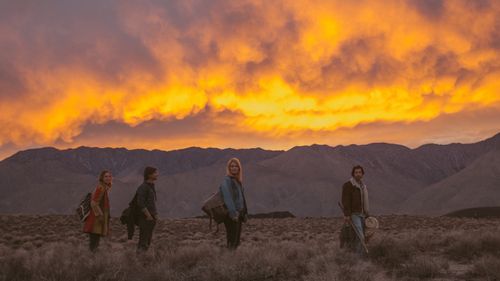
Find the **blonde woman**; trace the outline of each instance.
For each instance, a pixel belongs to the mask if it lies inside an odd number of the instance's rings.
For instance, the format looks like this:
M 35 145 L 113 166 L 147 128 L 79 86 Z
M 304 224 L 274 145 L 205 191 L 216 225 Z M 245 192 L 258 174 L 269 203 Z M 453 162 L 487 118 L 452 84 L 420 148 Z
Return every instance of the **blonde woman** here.
M 107 236 L 109 233 L 110 209 L 109 198 L 108 193 L 112 186 L 112 182 L 113 178 L 111 172 L 105 170 L 100 173 L 98 186 L 92 194 L 91 205 L 91 211 L 85 222 L 83 232 L 88 233 L 89 235 L 89 247 L 92 252 L 96 251 L 99 245 L 101 236 Z
M 242 184 L 242 166 L 238 158 L 233 158 L 228 161 L 226 171 L 226 176 L 221 185 L 221 191 L 224 201 L 230 215 L 225 219 L 224 224 L 226 229 L 227 247 L 233 250 L 239 246 L 242 226 L 242 222 L 246 222 L 247 218 L 247 210 L 243 187 Z

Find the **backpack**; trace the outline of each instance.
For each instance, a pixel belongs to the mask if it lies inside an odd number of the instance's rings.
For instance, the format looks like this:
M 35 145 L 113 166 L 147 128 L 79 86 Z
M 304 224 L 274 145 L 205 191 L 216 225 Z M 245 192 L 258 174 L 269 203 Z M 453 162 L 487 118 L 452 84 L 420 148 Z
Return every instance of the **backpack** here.
M 348 223 L 344 223 L 341 228 L 339 235 L 340 248 L 346 248 L 350 249 L 354 248 L 354 245 L 357 240 L 358 239 L 354 230 L 350 224 Z
M 223 222 L 229 215 L 229 212 L 226 205 L 225 205 L 220 186 L 218 191 L 214 193 L 207 199 L 203 202 L 202 210 L 207 214 L 210 219 L 209 228 L 212 229 L 212 220 L 214 220 L 217 224 L 216 234 L 219 230 L 219 224 Z M 242 192 L 244 207 L 243 213 L 246 221 L 247 207 L 243 189 L 242 188 Z M 232 179 L 231 184 L 234 188 L 235 184 Z
M 76 207 L 76 212 L 80 221 L 83 222 L 84 222 L 90 213 L 91 207 L 91 200 L 92 194 L 93 193 L 89 192 L 81 199 L 79 204 L 77 208 Z
M 202 211 L 206 213 L 210 219 L 209 227 L 211 231 L 212 228 L 212 219 L 217 223 L 217 233 L 219 229 L 219 224 L 223 222 L 227 217 L 229 213 L 224 201 L 220 188 L 219 186 L 219 190 L 211 195 L 208 199 L 205 200 L 202 207 Z
M 122 213 L 120 217 L 120 221 L 122 224 L 127 226 L 127 232 L 128 238 L 130 241 L 133 237 L 135 230 L 135 226 L 138 225 L 138 218 L 141 213 L 137 205 L 137 193 L 130 202 L 128 207 L 122 211 Z

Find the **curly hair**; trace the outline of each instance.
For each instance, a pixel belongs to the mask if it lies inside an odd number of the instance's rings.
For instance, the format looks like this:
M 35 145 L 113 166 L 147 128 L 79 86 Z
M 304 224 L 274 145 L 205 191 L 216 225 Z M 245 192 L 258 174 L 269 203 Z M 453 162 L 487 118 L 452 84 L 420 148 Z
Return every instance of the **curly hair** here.
M 351 172 L 351 176 L 354 176 L 355 171 L 358 169 L 360 169 L 363 175 L 365 174 L 363 167 L 361 165 L 357 165 L 353 167 Z

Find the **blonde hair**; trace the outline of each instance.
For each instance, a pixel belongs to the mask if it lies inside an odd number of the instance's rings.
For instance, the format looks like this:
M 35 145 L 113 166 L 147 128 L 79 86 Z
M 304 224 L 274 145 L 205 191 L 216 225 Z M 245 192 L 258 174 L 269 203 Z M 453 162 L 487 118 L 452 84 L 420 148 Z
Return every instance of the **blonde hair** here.
M 108 186 L 107 184 L 104 183 L 104 176 L 105 178 L 106 174 L 110 174 L 112 177 L 112 173 L 108 170 L 104 170 L 99 174 L 98 181 L 99 179 L 99 184 L 103 186 L 107 186 L 109 188 L 111 188 L 111 185 Z
M 233 162 L 237 164 L 239 168 L 239 172 L 237 176 L 236 177 L 240 183 L 242 182 L 242 178 L 243 178 L 242 174 L 243 174 L 242 170 L 242 166 L 240 160 L 237 158 L 231 158 L 227 163 L 226 170 L 226 174 L 229 176 L 233 176 L 230 171 L 230 166 Z

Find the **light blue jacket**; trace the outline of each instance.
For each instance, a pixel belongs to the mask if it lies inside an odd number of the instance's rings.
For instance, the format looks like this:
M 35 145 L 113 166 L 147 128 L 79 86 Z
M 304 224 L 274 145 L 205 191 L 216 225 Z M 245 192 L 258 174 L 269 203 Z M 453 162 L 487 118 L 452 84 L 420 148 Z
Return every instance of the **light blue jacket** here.
M 238 181 L 234 180 L 229 176 L 226 176 L 223 181 L 220 187 L 221 192 L 225 203 L 228 209 L 230 217 L 233 218 L 237 216 L 237 212 L 243 211 L 244 207 L 244 201 L 242 188 Z M 233 186 L 232 181 L 235 181 Z

